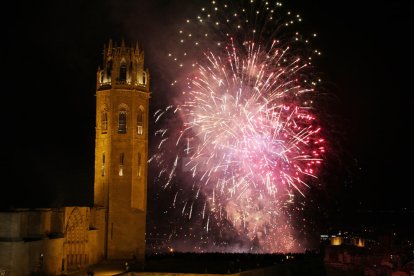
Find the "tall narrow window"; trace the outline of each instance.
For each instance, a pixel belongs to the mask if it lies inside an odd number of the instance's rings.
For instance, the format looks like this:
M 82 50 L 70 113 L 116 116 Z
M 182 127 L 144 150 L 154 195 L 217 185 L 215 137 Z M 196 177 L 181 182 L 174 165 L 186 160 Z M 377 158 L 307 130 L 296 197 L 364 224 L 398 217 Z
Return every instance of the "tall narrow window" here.
M 133 66 L 131 61 L 129 64 L 127 79 L 129 83 L 130 81 L 131 83 L 132 74 L 132 70 Z
M 103 153 L 102 156 L 102 162 L 101 175 L 104 176 L 105 174 L 105 153 Z
M 144 70 L 143 75 L 143 84 L 146 84 L 146 73 Z
M 137 152 L 136 158 L 135 163 L 136 161 L 136 177 L 132 177 L 131 188 L 131 208 L 137 209 L 139 210 L 143 210 L 146 208 L 144 207 L 145 201 L 145 186 L 142 181 L 144 176 L 146 172 L 143 170 L 146 168 L 145 165 L 146 160 L 145 159 L 145 154 L 142 152 Z
M 125 109 L 121 109 L 119 112 L 118 121 L 118 133 L 123 134 L 125 134 L 127 131 L 127 111 Z
M 103 133 L 107 133 L 108 127 L 108 118 L 106 110 L 103 110 L 101 113 L 101 132 Z
M 140 178 L 142 169 L 141 160 L 141 153 L 138 153 L 138 158 L 137 156 L 138 160 L 138 175 Z
M 142 135 L 143 133 L 143 108 L 144 107 L 140 106 L 137 111 L 137 133 L 138 135 Z
M 109 60 L 106 65 L 106 81 L 109 82 L 111 81 L 112 64 L 112 60 Z
M 99 79 L 101 85 L 104 81 L 104 70 L 100 70 L 99 75 Z
M 120 65 L 119 80 L 122 83 L 126 82 L 127 72 L 127 65 L 124 59 L 123 59 Z
M 124 153 L 121 153 L 120 156 L 119 171 L 119 176 L 123 176 L 124 160 Z

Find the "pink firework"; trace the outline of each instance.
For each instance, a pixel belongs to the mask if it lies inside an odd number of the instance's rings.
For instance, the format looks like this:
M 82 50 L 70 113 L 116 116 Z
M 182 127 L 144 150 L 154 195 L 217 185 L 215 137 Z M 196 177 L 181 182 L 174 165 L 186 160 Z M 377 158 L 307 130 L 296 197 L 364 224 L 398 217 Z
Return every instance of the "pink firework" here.
M 260 252 L 277 252 L 298 251 L 300 246 L 295 236 L 287 206 L 294 201 L 296 196 L 305 197 L 309 180 L 316 178 L 325 153 L 324 140 L 320 135 L 321 129 L 312 106 L 316 84 L 309 74 L 309 59 L 299 54 L 292 44 L 281 42 L 273 36 L 264 38 L 256 35 L 257 25 L 249 29 L 245 24 L 236 26 L 246 28 L 249 35 L 240 40 L 240 34 L 226 31 L 221 40 L 206 40 L 202 43 L 196 35 L 179 30 L 186 38 L 197 37 L 190 42 L 196 45 L 210 43 L 215 47 L 203 48 L 202 56 L 184 51 L 184 56 L 192 56 L 182 62 L 178 61 L 180 68 L 186 62 L 192 65 L 184 71 L 185 83 L 173 82 L 183 91 L 174 108 L 169 107 L 183 123 L 182 131 L 173 139 L 178 150 L 173 161 L 163 172 L 167 176 L 164 187 L 168 186 L 177 172 L 178 160 L 182 161 L 182 167 L 195 181 L 195 195 L 193 201 L 202 193 L 207 201 L 200 214 L 205 220 L 205 231 L 210 230 L 209 219 L 211 214 L 218 220 L 230 221 L 239 234 L 260 242 Z M 274 10 L 263 0 L 261 10 L 268 11 L 263 21 L 267 27 Z M 188 206 L 187 201 L 181 212 L 191 218 L 193 206 Z M 159 147 L 164 149 L 167 129 L 157 132 L 163 136 Z M 206 21 L 218 27 L 221 22 L 208 20 L 212 16 L 206 12 Z M 226 4 L 220 5 L 213 1 L 212 11 L 217 11 L 218 7 L 227 8 Z M 165 168 L 165 160 L 161 160 L 165 154 L 154 156 Z M 235 14 L 237 18 L 236 23 L 249 21 Z M 155 115 L 158 120 L 165 111 L 158 111 Z M 216 37 L 205 31 L 204 37 Z M 197 22 L 204 23 L 200 16 Z M 273 8 L 280 7 L 279 2 Z M 180 44 L 185 40 L 180 38 Z

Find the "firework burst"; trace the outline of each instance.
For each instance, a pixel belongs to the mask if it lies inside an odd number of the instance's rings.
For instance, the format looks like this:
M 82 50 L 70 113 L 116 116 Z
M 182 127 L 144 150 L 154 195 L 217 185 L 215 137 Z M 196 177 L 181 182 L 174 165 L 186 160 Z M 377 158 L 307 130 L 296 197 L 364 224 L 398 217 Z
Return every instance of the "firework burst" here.
M 287 27 L 302 20 L 298 14 L 283 22 L 277 12 L 283 6 L 278 2 L 271 4 L 266 1 L 250 1 L 238 8 L 214 0 L 209 8 L 203 7 L 195 19 L 187 19 L 184 27 L 180 29 L 177 50 L 168 54 L 181 70 L 178 79 L 171 84 L 181 90 L 182 95 L 176 99 L 176 103 L 154 114 L 155 122 L 169 112 L 182 121 L 181 130 L 176 134 L 166 127 L 155 132 L 161 139 L 158 146 L 159 150 L 152 158 L 160 167 L 159 179 L 163 181 L 163 189 L 168 188 L 175 177 L 181 174 L 192 175 L 191 198 L 181 198 L 181 214 L 191 219 L 194 215 L 194 203 L 203 199 L 204 203 L 196 215 L 202 218 L 204 231 L 208 232 L 212 228 L 211 219 L 219 228 L 222 221 L 230 223 L 238 234 L 246 237 L 251 241 L 257 241 L 261 252 L 275 252 L 298 251 L 300 246 L 291 223 L 292 214 L 288 208 L 298 196 L 304 199 L 311 179 L 316 179 L 325 151 L 324 142 L 312 104 L 316 93 L 315 89 L 317 82 L 310 68 L 310 58 L 303 50 L 298 50 L 300 45 L 308 43 L 297 32 L 286 40 L 282 26 Z M 172 145 L 176 148 L 174 157 L 169 159 Z M 172 205 L 178 208 L 176 192 Z M 321 54 L 315 49 L 313 54 Z

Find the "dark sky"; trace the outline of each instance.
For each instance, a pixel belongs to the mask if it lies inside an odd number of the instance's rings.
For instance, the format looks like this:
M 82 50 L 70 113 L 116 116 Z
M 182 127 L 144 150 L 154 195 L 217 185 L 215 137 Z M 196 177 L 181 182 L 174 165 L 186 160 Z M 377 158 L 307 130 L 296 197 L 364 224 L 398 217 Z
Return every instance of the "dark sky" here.
M 2 131 L 4 152 L 2 160 L 3 177 L 0 194 L 1 206 L 36 207 L 67 205 L 92 205 L 94 153 L 95 79 L 97 68 L 100 64 L 103 45 L 111 38 L 115 40 L 138 41 L 146 52 L 146 66 L 151 70 L 151 112 L 165 105 L 169 94 L 164 74 L 166 64 L 162 62 L 166 50 L 164 46 L 170 43 L 172 27 L 181 22 L 201 1 L 88 0 L 47 1 L 14 1 L 5 11 L 9 17 L 2 16 L 2 116 L 3 122 Z M 379 1 L 285 1 L 285 4 L 301 14 L 308 29 L 319 34 L 317 44 L 323 53 L 317 65 L 324 76 L 326 92 L 331 94 L 327 108 L 330 115 L 328 129 L 332 130 L 334 156 L 327 166 L 325 187 L 321 199 L 332 212 L 349 213 L 357 208 L 373 209 L 414 208 L 410 166 L 412 149 L 409 120 L 411 108 L 413 50 L 411 22 L 414 17 L 412 1 L 395 0 L 384 4 Z M 150 139 L 150 148 L 155 145 Z

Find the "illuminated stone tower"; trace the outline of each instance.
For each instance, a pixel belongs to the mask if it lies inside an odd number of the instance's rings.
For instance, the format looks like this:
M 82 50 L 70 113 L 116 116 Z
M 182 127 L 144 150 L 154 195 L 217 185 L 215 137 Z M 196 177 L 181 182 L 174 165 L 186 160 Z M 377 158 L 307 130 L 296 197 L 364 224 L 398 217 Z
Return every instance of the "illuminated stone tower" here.
M 147 189 L 148 125 L 149 95 L 149 71 L 144 69 L 144 53 L 137 47 L 126 47 L 123 41 L 120 47 L 110 41 L 108 47 L 104 46 L 103 59 L 103 69 L 98 68 L 97 77 L 96 106 L 96 131 L 95 164 L 94 200 L 95 209 L 105 209 L 104 232 L 102 239 L 104 240 L 103 253 L 107 259 L 125 259 L 136 258 L 143 261 L 145 254 L 146 199 Z

